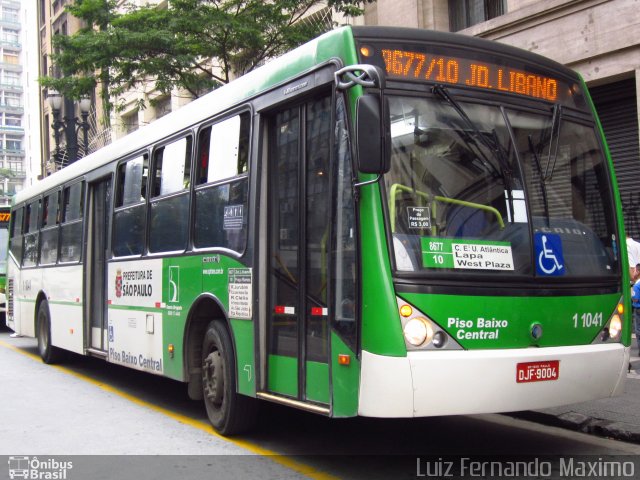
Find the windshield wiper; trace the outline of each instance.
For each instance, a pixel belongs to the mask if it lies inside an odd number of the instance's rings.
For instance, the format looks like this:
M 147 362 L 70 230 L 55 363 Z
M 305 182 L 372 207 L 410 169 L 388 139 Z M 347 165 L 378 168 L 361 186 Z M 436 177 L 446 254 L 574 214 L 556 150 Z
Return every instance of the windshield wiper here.
M 560 137 L 560 122 L 561 106 L 558 104 L 554 104 L 551 123 L 549 142 L 549 151 L 544 176 L 542 176 L 542 181 L 545 182 L 553 176 L 557 159 Z M 554 141 L 555 143 L 555 149 L 554 146 Z
M 533 142 L 532 136 L 530 133 L 528 136 L 528 142 L 530 153 L 532 154 L 535 165 L 537 170 L 540 177 L 540 181 L 539 183 L 543 199 L 545 217 L 547 220 L 547 224 L 549 224 L 550 217 L 549 216 L 549 210 L 546 183 L 545 179 L 543 177 L 542 168 L 540 160 L 538 154 L 535 149 Z
M 452 107 L 463 121 L 468 129 L 475 135 L 469 136 L 482 156 L 484 161 L 489 163 L 477 143 L 476 139 L 492 152 L 500 165 L 500 175 L 508 194 L 509 206 L 513 212 L 513 206 L 511 182 L 512 173 L 505 150 L 499 141 L 495 128 L 492 132 L 492 135 L 487 135 L 481 132 L 473 121 L 469 117 L 461 106 L 449 93 L 445 86 L 441 85 L 433 85 L 432 92 L 440 97 L 444 100 Z

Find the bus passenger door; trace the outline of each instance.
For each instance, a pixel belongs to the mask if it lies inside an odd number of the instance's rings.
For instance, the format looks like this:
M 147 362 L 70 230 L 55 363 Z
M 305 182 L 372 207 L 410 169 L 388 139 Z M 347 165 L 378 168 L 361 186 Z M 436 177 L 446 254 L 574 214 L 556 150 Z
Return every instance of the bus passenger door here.
M 267 216 L 268 220 L 269 244 L 267 251 L 268 279 L 266 381 L 267 392 L 294 402 L 304 402 L 311 409 L 324 413 L 330 412 L 329 327 L 328 288 L 331 236 L 331 192 L 329 171 L 331 143 L 331 95 L 327 94 L 276 112 L 270 119 L 269 129 L 268 188 L 269 207 Z
M 89 184 L 88 201 L 87 254 L 85 264 L 85 271 L 86 287 L 85 296 L 87 300 L 85 304 L 85 323 L 87 330 L 87 345 L 95 354 L 103 354 L 107 351 L 108 345 L 106 336 L 107 316 L 106 312 L 107 306 L 106 299 L 107 295 L 106 282 L 106 266 L 108 242 L 108 229 L 110 217 L 111 195 L 111 178 L 105 178 Z

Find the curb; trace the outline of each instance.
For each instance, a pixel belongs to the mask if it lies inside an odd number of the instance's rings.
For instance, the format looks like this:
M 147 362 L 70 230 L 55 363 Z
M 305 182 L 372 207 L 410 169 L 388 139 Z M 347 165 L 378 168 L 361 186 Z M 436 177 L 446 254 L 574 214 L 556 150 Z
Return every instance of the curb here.
M 556 415 L 542 411 L 522 411 L 520 412 L 512 412 L 505 415 L 550 426 L 558 427 L 622 441 L 633 443 L 640 444 L 640 426 L 627 423 L 596 418 L 587 416 L 577 412 L 567 412 L 560 415 Z

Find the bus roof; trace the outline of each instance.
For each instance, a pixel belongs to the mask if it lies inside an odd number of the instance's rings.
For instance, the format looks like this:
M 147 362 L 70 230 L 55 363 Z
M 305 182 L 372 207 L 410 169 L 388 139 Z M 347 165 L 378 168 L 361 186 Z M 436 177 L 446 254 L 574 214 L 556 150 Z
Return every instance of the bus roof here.
M 192 102 L 177 110 L 79 160 L 16 194 L 13 203 L 17 204 L 79 177 L 113 161 L 138 151 L 184 129 L 188 128 L 227 110 L 300 74 L 333 58 L 340 58 L 347 63 L 354 63 L 356 58 L 351 27 L 342 27 L 331 31 L 285 54 Z
M 421 29 L 413 28 L 366 26 L 352 27 L 354 38 L 361 40 L 396 40 L 425 42 L 450 46 L 459 46 L 464 48 L 490 52 L 500 56 L 512 57 L 524 60 L 529 63 L 536 64 L 545 69 L 554 70 L 566 76 L 576 80 L 579 78 L 577 72 L 560 63 L 530 51 L 495 41 L 463 34 Z

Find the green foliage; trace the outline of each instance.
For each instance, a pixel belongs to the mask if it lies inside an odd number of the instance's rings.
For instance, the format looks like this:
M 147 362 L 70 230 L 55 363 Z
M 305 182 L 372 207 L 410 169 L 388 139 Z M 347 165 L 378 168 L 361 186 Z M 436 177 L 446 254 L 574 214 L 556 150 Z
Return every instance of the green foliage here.
M 0 168 L 0 179 L 10 178 L 14 178 L 15 177 L 15 173 L 11 170 L 7 168 Z
M 364 5 L 376 0 L 270 0 L 171 0 L 164 7 L 150 6 L 139 7 L 129 6 L 124 11 L 116 9 L 117 0 L 76 0 L 67 8 L 70 13 L 84 21 L 86 26 L 71 36 L 54 36 L 54 48 L 57 53 L 52 55 L 55 75 L 39 79 L 43 85 L 56 89 L 68 97 L 78 98 L 101 84 L 105 108 L 111 108 L 110 99 L 145 82 L 154 81 L 157 91 L 168 93 L 175 87 L 186 90 L 196 97 L 230 81 L 232 75 L 240 75 L 252 70 L 265 61 L 297 46 L 333 27 L 331 23 L 302 18 L 318 8 L 327 5 L 349 16 L 360 15 Z

